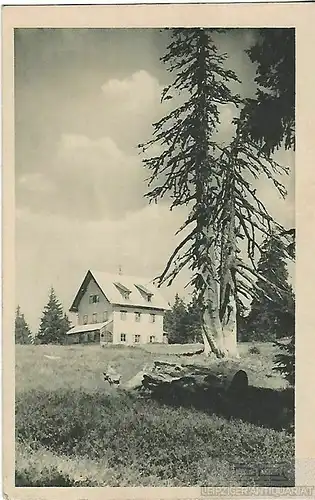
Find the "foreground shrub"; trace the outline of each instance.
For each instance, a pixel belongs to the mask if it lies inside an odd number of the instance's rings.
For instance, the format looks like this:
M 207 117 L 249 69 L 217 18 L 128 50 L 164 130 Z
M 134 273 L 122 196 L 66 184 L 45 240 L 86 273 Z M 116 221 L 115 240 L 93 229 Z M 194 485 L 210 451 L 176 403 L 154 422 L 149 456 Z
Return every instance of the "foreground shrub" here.
M 227 420 L 188 408 L 174 408 L 161 405 L 151 400 L 139 399 L 132 395 L 119 392 L 106 395 L 102 393 L 89 394 L 72 391 L 56 391 L 55 393 L 33 392 L 16 399 L 16 434 L 19 441 L 28 443 L 34 451 L 42 446 L 54 453 L 75 457 L 87 457 L 92 460 L 106 460 L 109 467 L 122 470 L 135 466 L 141 476 L 154 476 L 163 481 L 176 478 L 183 485 L 207 485 L 212 473 L 212 484 L 220 485 L 233 484 L 256 484 L 258 480 L 254 473 L 250 478 L 241 475 L 239 471 L 244 466 L 256 470 L 260 467 L 278 463 L 285 468 L 288 478 L 288 483 L 292 484 L 294 476 L 294 438 L 286 433 L 263 428 L 238 420 Z

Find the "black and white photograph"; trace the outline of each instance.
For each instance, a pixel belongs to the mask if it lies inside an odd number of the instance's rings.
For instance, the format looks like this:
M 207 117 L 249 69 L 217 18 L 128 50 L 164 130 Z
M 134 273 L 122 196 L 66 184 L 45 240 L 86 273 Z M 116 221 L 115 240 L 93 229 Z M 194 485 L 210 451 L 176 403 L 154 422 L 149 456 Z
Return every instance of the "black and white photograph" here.
M 206 27 L 115 28 L 21 27 L 14 28 L 15 320 L 15 487 L 199 487 L 203 499 L 213 487 L 256 487 L 291 488 L 295 485 L 295 128 L 296 33 L 294 27 L 212 27 L 210 18 Z

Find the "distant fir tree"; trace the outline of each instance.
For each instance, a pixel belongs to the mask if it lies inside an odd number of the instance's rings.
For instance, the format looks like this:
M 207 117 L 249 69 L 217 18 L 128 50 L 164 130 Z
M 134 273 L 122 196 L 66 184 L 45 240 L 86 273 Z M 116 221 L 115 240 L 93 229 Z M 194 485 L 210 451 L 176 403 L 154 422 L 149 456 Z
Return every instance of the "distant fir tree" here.
M 294 332 L 295 311 L 294 296 L 292 289 L 288 282 L 288 273 L 285 260 L 286 254 L 285 245 L 281 239 L 275 234 L 271 234 L 265 241 L 262 247 L 262 252 L 257 268 L 259 273 L 264 279 L 258 279 L 255 295 L 251 304 L 251 310 L 248 317 L 246 330 L 248 338 L 243 340 L 254 340 L 270 341 L 285 336 L 292 336 Z
M 165 313 L 164 328 L 167 333 L 169 343 L 177 343 L 181 344 L 188 343 L 202 342 L 202 336 L 201 332 L 202 328 L 202 311 L 196 300 L 193 300 L 190 304 L 186 305 L 183 299 L 180 298 L 178 294 L 176 294 L 174 303 L 171 310 Z
M 236 317 L 237 327 L 237 341 L 239 342 L 246 341 L 247 337 L 247 327 L 248 315 L 248 311 L 238 296 L 237 303 L 237 313 Z
M 62 324 L 63 339 L 63 343 L 65 342 L 66 338 L 66 332 L 69 331 L 72 325 L 70 320 L 66 313 L 65 312 L 63 317 Z
M 63 313 L 63 309 L 61 304 L 57 298 L 54 289 L 51 288 L 48 302 L 43 311 L 37 338 L 37 343 L 44 344 L 65 344 L 66 334 L 70 327 L 70 323 L 67 315 Z
M 32 341 L 32 335 L 29 327 L 25 319 L 24 314 L 21 313 L 21 309 L 19 305 L 18 305 L 16 310 L 15 323 L 15 344 L 30 344 Z
M 187 337 L 189 336 L 188 327 L 188 318 L 186 306 L 184 301 L 176 294 L 174 303 L 171 309 L 165 313 L 164 320 L 164 328 L 167 333 L 168 342 L 173 344 L 181 343 L 179 344 L 187 343 Z
M 202 309 L 195 296 L 194 296 L 191 302 L 187 306 L 187 311 L 188 315 L 192 341 L 195 342 L 202 343 L 203 341 L 202 331 L 203 319 L 203 313 Z

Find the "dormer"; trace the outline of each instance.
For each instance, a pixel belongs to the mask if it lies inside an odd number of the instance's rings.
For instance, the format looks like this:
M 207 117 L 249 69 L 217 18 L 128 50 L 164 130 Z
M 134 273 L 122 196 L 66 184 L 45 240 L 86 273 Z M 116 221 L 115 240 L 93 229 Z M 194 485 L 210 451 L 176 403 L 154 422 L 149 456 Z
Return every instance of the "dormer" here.
M 115 282 L 114 284 L 119 291 L 122 296 L 125 300 L 129 300 L 130 298 L 131 290 L 129 289 L 125 286 L 119 282 Z
M 140 292 L 142 296 L 147 302 L 151 302 L 154 294 L 144 286 L 143 285 L 135 284 L 135 286 Z

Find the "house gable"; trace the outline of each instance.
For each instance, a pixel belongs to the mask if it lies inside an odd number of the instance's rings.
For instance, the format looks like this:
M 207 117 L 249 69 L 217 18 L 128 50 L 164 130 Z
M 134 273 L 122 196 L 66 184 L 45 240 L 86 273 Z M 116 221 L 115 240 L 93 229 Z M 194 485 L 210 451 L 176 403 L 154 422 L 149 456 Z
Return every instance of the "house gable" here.
M 77 293 L 69 310 L 71 312 L 77 313 L 78 312 L 80 303 L 82 299 L 88 291 L 88 287 L 91 281 L 95 283 L 99 289 L 99 293 L 103 295 L 108 303 L 109 301 L 103 291 L 99 285 L 96 281 L 93 275 L 89 269 Z
M 112 312 L 112 306 L 107 299 L 99 285 L 95 280 L 93 276 L 89 281 L 78 305 L 78 318 L 79 324 L 96 323 L 103 322 L 109 320 L 111 316 Z

